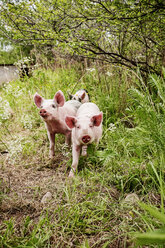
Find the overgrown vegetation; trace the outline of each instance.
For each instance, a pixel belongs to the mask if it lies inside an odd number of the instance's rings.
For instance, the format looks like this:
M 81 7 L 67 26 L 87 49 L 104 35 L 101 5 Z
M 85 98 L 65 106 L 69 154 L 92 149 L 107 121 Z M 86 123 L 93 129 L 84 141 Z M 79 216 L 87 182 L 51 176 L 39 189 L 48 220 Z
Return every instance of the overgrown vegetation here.
M 4 38 L 1 37 L 0 40 L 0 65 L 6 65 L 11 64 L 9 65 L 16 63 L 16 62 L 24 57 L 30 56 L 30 51 L 32 50 L 33 46 L 29 46 L 17 45 L 10 42 Z M 31 57 L 33 57 L 32 55 Z
M 164 27 L 165 23 L 165 7 L 164 0 L 115 0 L 111 1 L 99 0 L 51 0 L 47 1 L 43 0 L 18 1 L 8 0 L 0 2 L 1 9 L 0 24 L 0 34 L 14 42 L 25 44 L 42 45 L 49 47 L 55 51 L 59 47 L 71 54 L 77 54 L 83 57 L 96 58 L 107 63 L 122 65 L 128 68 L 133 69 L 139 68 L 145 75 L 151 72 L 161 75 L 165 59 L 164 51 L 165 41 Z
M 1 211 L 0 246 L 5 247 L 102 247 L 136 247 L 136 237 L 135 232 L 142 232 L 153 231 L 162 227 L 158 215 L 153 215 L 155 219 L 138 204 L 138 200 L 159 207 L 163 217 L 165 190 L 164 180 L 165 144 L 165 86 L 163 78 L 153 74 L 148 77 L 147 88 L 140 74 L 118 68 L 89 68 L 82 72 L 72 67 L 68 69 L 61 68 L 54 71 L 41 69 L 34 71 L 32 77 L 10 83 L 1 88 L 0 109 L 0 123 L 1 127 L 0 140 L 0 162 L 1 166 L 0 187 L 0 207 Z M 64 136 L 58 135 L 56 145 L 56 157 L 54 161 L 49 160 L 48 155 L 49 143 L 44 125 L 39 116 L 38 111 L 33 102 L 33 96 L 36 91 L 46 98 L 52 98 L 57 90 L 62 89 L 67 99 L 67 91 L 75 91 L 81 88 L 86 88 L 91 96 L 91 101 L 96 102 L 104 114 L 104 129 L 103 136 L 98 148 L 91 146 L 88 151 L 88 157 L 80 159 L 78 174 L 73 180 L 69 180 L 68 175 L 71 163 L 71 151 L 64 146 Z M 52 197 L 45 205 L 40 202 L 46 192 L 51 192 Z M 162 247 L 154 243 L 152 247 Z

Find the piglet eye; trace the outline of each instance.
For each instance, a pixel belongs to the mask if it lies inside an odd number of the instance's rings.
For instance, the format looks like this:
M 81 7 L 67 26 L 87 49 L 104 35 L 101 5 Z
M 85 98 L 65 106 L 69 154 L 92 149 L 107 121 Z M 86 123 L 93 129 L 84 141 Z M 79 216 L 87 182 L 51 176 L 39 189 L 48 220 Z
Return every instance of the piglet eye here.
M 88 126 L 91 128 L 94 126 L 91 124 Z
M 79 129 L 80 127 L 78 124 L 77 128 Z
M 52 106 L 54 109 L 56 107 L 53 103 Z

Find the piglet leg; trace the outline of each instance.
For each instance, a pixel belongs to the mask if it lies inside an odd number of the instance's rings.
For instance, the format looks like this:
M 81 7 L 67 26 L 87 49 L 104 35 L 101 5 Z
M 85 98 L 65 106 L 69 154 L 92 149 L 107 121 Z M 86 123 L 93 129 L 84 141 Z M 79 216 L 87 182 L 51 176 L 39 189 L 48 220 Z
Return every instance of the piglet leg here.
M 70 131 L 66 133 L 65 138 L 65 144 L 69 146 L 71 143 L 71 132 Z
M 69 177 L 74 177 L 74 174 L 76 171 L 79 160 L 80 153 L 80 149 L 81 147 L 77 145 L 76 146 L 73 142 L 72 151 L 72 161 L 71 170 L 69 174 Z
M 53 158 L 55 155 L 54 149 L 55 147 L 55 133 L 52 133 L 48 132 L 48 136 L 50 144 L 50 148 L 49 153 L 50 158 Z
M 87 146 L 82 146 L 82 150 L 81 155 L 83 156 L 87 156 Z

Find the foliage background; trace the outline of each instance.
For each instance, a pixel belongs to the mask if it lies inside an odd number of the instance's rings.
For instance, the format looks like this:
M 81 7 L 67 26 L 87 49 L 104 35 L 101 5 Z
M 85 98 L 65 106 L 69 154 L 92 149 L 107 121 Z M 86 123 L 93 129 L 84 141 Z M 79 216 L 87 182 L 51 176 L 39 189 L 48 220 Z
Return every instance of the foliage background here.
M 6 0 L 1 3 L 1 19 L 0 32 L 2 36 L 15 42 L 24 45 L 30 44 L 37 45 L 41 44 L 56 50 L 57 47 L 60 47 L 72 54 L 77 54 L 83 57 L 95 58 L 113 64 L 119 64 L 135 70 L 138 67 L 145 74 L 152 72 L 160 75 L 162 71 L 161 68 L 164 63 L 164 58 L 165 54 L 164 47 L 165 34 L 164 27 L 165 23 L 164 12 L 165 6 L 163 0 L 123 1 L 122 0 L 108 1 L 97 0 L 93 1 L 86 0 L 86 1 L 77 0 L 71 1 L 59 0 L 39 1 L 35 0 L 25 1 L 18 1 Z

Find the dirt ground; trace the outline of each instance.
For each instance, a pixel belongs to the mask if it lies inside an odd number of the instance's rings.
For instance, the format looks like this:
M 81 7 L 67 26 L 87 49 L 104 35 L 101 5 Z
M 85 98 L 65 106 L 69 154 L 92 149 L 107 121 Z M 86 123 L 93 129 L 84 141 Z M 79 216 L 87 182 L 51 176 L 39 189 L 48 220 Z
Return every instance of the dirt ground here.
M 33 223 L 38 223 L 39 219 L 43 212 L 49 209 L 49 215 L 53 214 L 54 210 L 59 206 L 63 206 L 65 186 L 73 182 L 68 177 L 70 169 L 68 166 L 68 162 L 71 156 L 67 156 L 59 152 L 53 161 L 48 159 L 43 160 L 42 162 L 41 158 L 29 158 L 29 160 L 22 161 L 21 165 L 10 165 L 6 159 L 6 164 L 1 165 L 0 172 L 0 190 L 2 193 L 2 198 L 0 194 L 0 226 L 5 221 L 12 219 L 14 219 L 15 229 L 18 234 L 21 233 L 22 224 L 26 218 L 26 217 L 30 217 L 30 220 L 33 220 Z M 109 192 L 102 187 L 102 194 L 108 194 L 114 202 L 118 201 L 120 194 L 115 188 L 111 187 L 109 188 Z M 121 234 L 118 235 L 111 244 L 110 248 L 123 247 L 124 240 Z M 78 237 L 71 237 L 70 240 L 71 240 L 68 247 L 77 247 L 73 244 L 74 239 L 80 243 L 82 243 L 84 239 L 84 235 Z M 102 239 L 103 232 L 97 235 L 91 235 L 87 238 L 90 238 L 90 242 L 94 243 Z M 48 192 L 50 192 L 52 196 L 52 200 L 45 203 L 42 203 L 43 196 Z M 55 244 L 57 238 L 56 236 L 52 236 L 51 244 Z M 7 157 L 6 153 L 0 155 L 1 156 L 0 161 L 5 161 L 5 156 Z M 113 232 L 117 232 L 120 230 L 116 230 L 115 223 Z M 64 240 L 60 242 L 65 243 Z
M 66 167 L 66 158 L 61 155 L 58 155 L 55 160 L 41 165 L 39 160 L 35 165 L 28 168 L 22 165 L 20 166 L 16 165 L 16 166 L 6 163 L 5 166 L 1 166 L 0 173 L 0 190 L 4 196 L 0 200 L 1 200 L 0 209 L 0 225 L 2 221 L 10 219 L 12 216 L 18 222 L 27 216 L 26 215 L 30 216 L 33 220 L 39 216 L 44 207 L 41 201 L 44 195 L 49 191 L 52 195 L 54 204 L 55 204 L 57 195 L 56 196 L 57 191 L 59 197 L 59 191 L 62 191 L 66 180 L 68 177 L 69 172 Z M 7 156 L 4 154 L 0 156 Z

